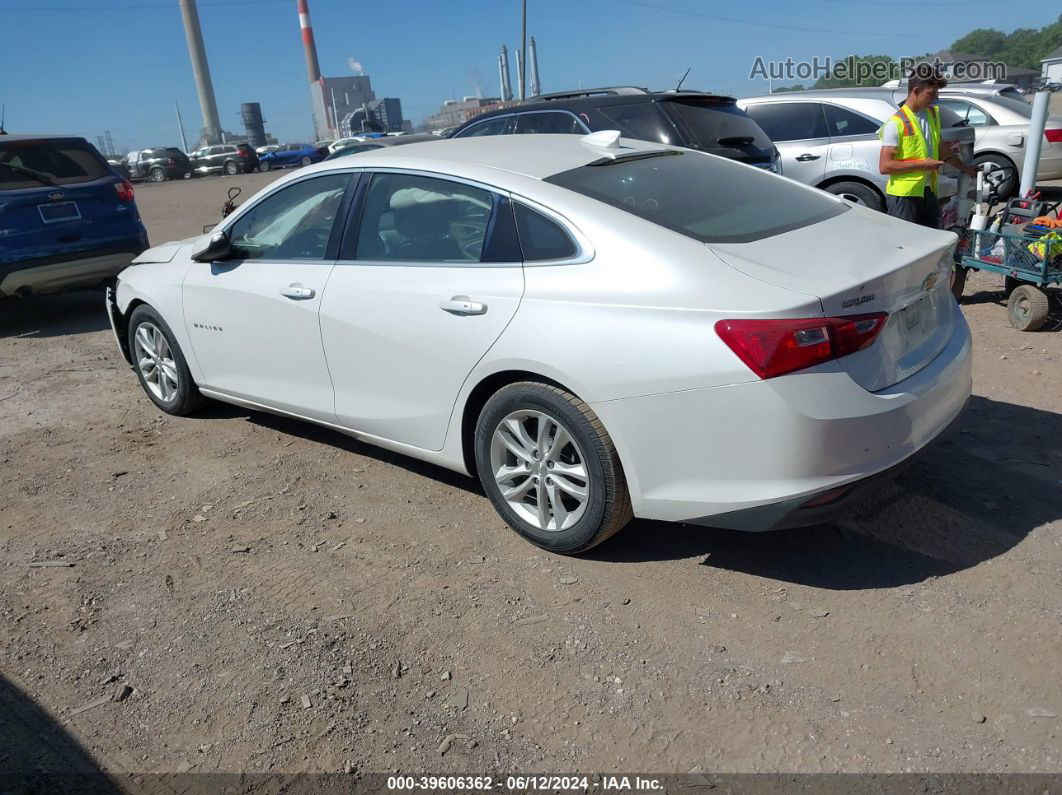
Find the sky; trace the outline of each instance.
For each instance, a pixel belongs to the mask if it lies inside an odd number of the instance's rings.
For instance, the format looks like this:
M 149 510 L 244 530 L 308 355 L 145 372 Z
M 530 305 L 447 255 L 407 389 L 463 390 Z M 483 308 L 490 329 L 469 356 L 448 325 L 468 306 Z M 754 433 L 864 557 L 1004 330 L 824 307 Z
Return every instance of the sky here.
M 902 56 L 940 50 L 979 26 L 1004 30 L 1047 25 L 1059 16 L 1057 0 L 1002 3 L 997 0 L 764 0 L 742 3 L 707 0 L 528 0 L 527 29 L 536 39 L 543 92 L 606 84 L 670 88 L 690 68 L 684 87 L 748 97 L 768 92 L 766 80 L 749 78 L 756 56 L 771 60 L 841 57 L 851 53 Z M 190 147 L 202 123 L 177 0 L 0 0 L 0 103 L 5 103 L 8 132 L 58 132 L 82 135 L 92 141 L 108 130 L 120 153 L 141 147 L 181 145 L 173 102 L 178 102 Z M 497 56 L 502 43 L 508 45 L 515 92 L 515 49 L 519 47 L 521 0 L 308 0 L 323 75 L 350 75 L 350 60 L 360 62 L 378 97 L 399 96 L 405 117 L 419 123 L 446 99 L 499 94 Z M 261 102 L 267 131 L 285 142 L 312 139 L 309 93 L 295 0 L 197 0 L 222 126 L 241 134 L 240 103 Z

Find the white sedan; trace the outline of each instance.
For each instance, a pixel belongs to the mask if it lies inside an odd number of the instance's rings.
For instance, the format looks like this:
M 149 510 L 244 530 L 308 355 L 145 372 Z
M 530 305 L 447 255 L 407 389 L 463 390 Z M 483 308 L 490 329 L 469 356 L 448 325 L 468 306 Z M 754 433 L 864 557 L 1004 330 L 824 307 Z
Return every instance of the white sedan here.
M 934 439 L 960 414 L 971 390 L 970 333 L 949 290 L 954 235 L 911 225 L 754 168 L 712 155 L 626 139 L 607 132 L 584 136 L 540 135 L 466 139 L 383 149 L 302 169 L 260 191 L 210 234 L 148 250 L 121 277 L 107 304 L 118 342 L 150 399 L 164 412 L 189 415 L 205 397 L 311 421 L 477 478 L 510 527 L 534 544 L 563 554 L 587 550 L 638 517 L 751 530 L 811 524 L 852 506 L 873 485 Z

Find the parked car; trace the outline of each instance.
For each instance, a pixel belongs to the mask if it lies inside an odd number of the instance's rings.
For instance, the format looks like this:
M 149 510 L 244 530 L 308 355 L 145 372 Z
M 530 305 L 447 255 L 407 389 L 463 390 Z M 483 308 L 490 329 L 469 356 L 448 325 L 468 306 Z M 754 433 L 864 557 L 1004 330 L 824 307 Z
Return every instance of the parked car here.
M 881 146 L 878 130 L 898 109 L 906 94 L 897 99 L 893 89 L 871 87 L 785 92 L 738 100 L 738 105 L 762 127 L 781 152 L 781 168 L 785 176 L 879 211 L 884 211 L 887 177 L 878 171 Z M 963 145 L 968 144 L 967 157 L 972 156 L 973 134 L 961 126 L 961 120 L 946 109 L 941 109 L 942 139 Z M 939 198 L 947 199 L 955 195 L 957 188 L 956 169 L 948 166 L 938 185 Z
M 987 80 L 985 81 L 968 81 L 958 82 L 952 81 L 948 83 L 947 90 L 958 91 L 990 97 L 995 96 L 1003 96 L 1025 102 L 1025 97 L 1021 89 L 1015 84 Z M 883 87 L 899 90 L 901 95 L 897 101 L 902 101 L 906 96 L 908 92 L 906 80 L 892 80 L 883 84 Z
M 999 192 L 1006 198 L 1016 193 L 1020 183 L 1020 174 L 1024 167 L 1029 125 L 1032 113 L 1032 106 L 1023 99 L 1014 99 L 1008 96 L 976 94 L 948 87 L 940 91 L 938 105 L 951 111 L 975 131 L 975 164 L 989 164 L 991 169 L 1000 170 L 1007 175 Z M 1062 178 L 1062 114 L 1048 116 L 1036 176 L 1037 182 Z
M 269 185 L 205 236 L 152 249 L 122 274 L 109 304 L 120 346 L 150 400 L 165 413 L 190 414 L 203 396 L 327 425 L 388 449 L 477 476 L 498 512 L 522 537 L 553 552 L 574 553 L 595 545 L 636 517 L 751 530 L 815 523 L 857 505 L 868 491 L 941 433 L 960 414 L 972 389 L 970 333 L 949 288 L 955 235 L 887 217 L 776 175 L 687 149 L 625 139 L 606 131 L 589 136 L 521 135 L 450 140 L 385 148 L 307 168 Z
M 723 156 L 773 171 L 778 171 L 778 152 L 761 128 L 744 114 L 732 97 L 693 92 L 652 92 L 638 87 L 613 87 L 542 95 L 515 106 L 477 116 L 457 129 L 450 137 L 457 138 L 510 134 L 543 133 L 583 134 L 605 130 L 618 130 L 626 137 L 681 146 Z
M 271 169 L 295 166 L 305 166 L 322 161 L 324 156 L 319 148 L 314 145 L 302 143 L 296 143 L 282 145 L 275 151 L 263 154 L 259 159 L 259 170 L 264 172 Z
M 358 153 L 407 144 L 439 141 L 438 137 L 431 134 L 410 134 L 412 135 L 392 136 L 372 140 L 353 142 L 333 150 L 324 160 L 332 160 Z
M 231 176 L 240 173 L 248 173 L 258 170 L 259 164 L 259 157 L 255 150 L 246 143 L 239 144 L 226 144 L 204 147 L 190 154 L 191 163 L 195 172 L 200 174 L 221 173 Z
M 84 139 L 76 136 L 6 135 L 0 138 L 0 253 L 0 296 L 26 295 L 97 286 L 114 278 L 134 257 L 148 247 L 148 239 L 135 202 L 132 183 L 116 174 L 96 149 Z
M 263 146 L 257 147 L 255 151 L 259 155 L 269 152 L 275 151 L 279 149 L 279 145 L 267 145 Z
M 123 160 L 131 180 L 150 180 L 154 182 L 162 182 L 168 179 L 184 179 L 192 177 L 192 168 L 188 156 L 177 148 L 152 148 L 134 151 L 127 154 Z

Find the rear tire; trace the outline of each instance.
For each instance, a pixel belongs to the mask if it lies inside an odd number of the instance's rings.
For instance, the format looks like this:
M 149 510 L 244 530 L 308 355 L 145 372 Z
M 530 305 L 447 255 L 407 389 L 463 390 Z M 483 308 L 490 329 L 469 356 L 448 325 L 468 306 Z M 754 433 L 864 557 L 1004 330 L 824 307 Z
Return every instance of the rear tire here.
M 885 209 L 885 202 L 881 195 L 874 189 L 862 183 L 854 181 L 839 181 L 826 186 L 824 190 L 832 194 L 843 197 L 852 202 L 883 213 Z
M 169 414 L 180 416 L 188 415 L 197 409 L 203 400 L 193 380 L 184 355 L 170 327 L 155 310 L 146 305 L 140 305 L 132 312 L 128 327 L 128 342 L 138 379 L 146 394 L 158 408 Z
M 162 182 L 166 180 L 166 175 L 164 170 L 160 168 L 153 168 L 150 173 L 150 177 L 151 181 L 158 183 Z
M 1025 284 L 1015 289 L 1008 300 L 1008 316 L 1012 326 L 1019 331 L 1035 331 L 1042 327 L 1048 318 L 1050 305 L 1049 298 L 1045 292 L 1031 285 Z
M 224 165 L 224 173 L 230 176 L 236 175 L 238 172 L 238 164 L 234 161 L 227 161 Z
M 518 534 L 543 549 L 562 554 L 575 554 L 589 549 L 621 530 L 633 516 L 627 485 L 615 446 L 598 417 L 586 403 L 561 388 L 537 382 L 518 382 L 502 388 L 487 401 L 477 421 L 474 444 L 477 469 L 485 491 L 497 511 Z

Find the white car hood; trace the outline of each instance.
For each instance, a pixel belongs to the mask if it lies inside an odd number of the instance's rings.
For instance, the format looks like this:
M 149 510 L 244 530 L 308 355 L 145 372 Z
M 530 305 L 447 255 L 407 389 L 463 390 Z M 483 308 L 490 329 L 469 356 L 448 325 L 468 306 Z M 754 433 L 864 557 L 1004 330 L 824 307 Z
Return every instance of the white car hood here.
M 149 249 L 143 252 L 132 260 L 132 264 L 159 263 L 167 263 L 172 261 L 181 248 L 197 240 L 199 236 L 183 240 L 170 242 Z

